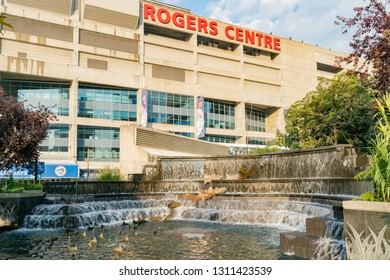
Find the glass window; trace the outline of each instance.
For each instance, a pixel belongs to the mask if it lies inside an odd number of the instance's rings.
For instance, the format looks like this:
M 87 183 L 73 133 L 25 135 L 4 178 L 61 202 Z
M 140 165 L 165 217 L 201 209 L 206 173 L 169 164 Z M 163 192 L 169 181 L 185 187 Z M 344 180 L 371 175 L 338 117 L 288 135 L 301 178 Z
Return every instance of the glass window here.
M 14 96 L 16 96 L 21 100 L 26 100 L 26 105 L 36 106 L 40 104 L 47 107 L 50 107 L 52 112 L 58 116 L 69 116 L 69 103 L 70 83 L 47 82 L 41 81 L 10 80 L 2 80 L 1 84 L 5 91 L 6 92 Z
M 59 142 L 58 139 L 67 139 L 68 141 L 69 135 L 69 127 L 71 127 L 67 124 L 50 124 L 48 128 L 48 135 L 44 142 L 45 143 L 40 146 L 40 151 L 45 152 L 68 152 L 68 143 L 66 140 L 64 145 L 64 141 Z M 63 144 L 58 144 L 61 143 Z
M 220 143 L 236 143 L 238 137 L 233 136 L 215 135 L 206 135 L 206 137 L 201 140 L 204 140 L 209 142 Z
M 248 140 L 248 144 L 253 145 L 267 145 L 267 142 L 265 138 L 259 138 L 253 137 L 249 137 Z
M 210 128 L 229 129 L 235 129 L 235 104 L 233 103 L 223 102 L 219 101 L 205 100 L 205 123 L 206 127 Z
M 129 121 L 136 122 L 136 118 L 137 113 L 136 111 L 137 97 L 137 91 L 124 88 L 115 88 L 80 84 L 79 87 L 79 95 L 78 97 L 79 109 L 80 107 L 78 117 L 113 120 Z M 92 114 L 89 110 L 88 114 L 80 108 L 85 108 L 85 101 L 89 100 L 88 106 L 93 106 Z M 117 104 L 122 104 L 119 111 Z M 135 117 L 129 117 L 130 115 Z
M 193 113 L 190 113 L 188 109 L 189 104 L 194 104 L 194 97 L 155 91 L 148 91 L 148 121 L 152 123 L 174 124 L 177 125 L 194 126 L 194 120 Z
M 119 153 L 120 155 L 119 141 L 120 129 L 118 128 L 99 127 L 83 126 L 78 126 L 78 143 L 84 143 L 86 139 L 91 146 L 79 146 L 77 152 L 77 160 L 84 161 L 88 160 L 92 161 L 103 162 L 119 162 Z
M 266 121 L 266 114 L 264 110 L 252 108 L 246 108 L 246 129 L 249 131 L 261 132 L 265 132 L 266 130 L 265 119 Z

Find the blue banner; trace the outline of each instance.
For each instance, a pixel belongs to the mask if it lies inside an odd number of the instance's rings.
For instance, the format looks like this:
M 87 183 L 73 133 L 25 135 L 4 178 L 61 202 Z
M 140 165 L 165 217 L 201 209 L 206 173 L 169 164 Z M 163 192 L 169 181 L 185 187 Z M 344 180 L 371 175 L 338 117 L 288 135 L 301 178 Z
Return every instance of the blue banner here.
M 55 164 L 39 162 L 38 167 L 38 179 L 70 179 L 79 178 L 79 166 L 76 164 Z M 15 167 L 11 169 L 7 170 L 0 170 L 0 178 L 11 178 L 11 174 L 14 179 L 34 179 L 35 168 L 35 164 L 30 164 L 27 168 Z
M 35 163 L 31 163 L 26 167 L 25 168 L 19 167 L 14 167 L 10 169 L 6 170 L 1 170 L 0 173 L 0 178 L 11 178 L 11 174 L 14 179 L 34 179 L 35 169 Z M 45 166 L 44 162 L 39 162 L 37 168 L 38 166 L 38 178 L 42 178 L 44 171 Z

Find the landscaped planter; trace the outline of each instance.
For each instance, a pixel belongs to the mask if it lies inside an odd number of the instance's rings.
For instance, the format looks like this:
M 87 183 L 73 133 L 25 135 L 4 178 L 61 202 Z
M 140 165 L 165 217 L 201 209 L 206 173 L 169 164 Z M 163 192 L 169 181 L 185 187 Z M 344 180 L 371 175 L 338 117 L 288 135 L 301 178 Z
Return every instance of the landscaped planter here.
M 343 201 L 344 213 L 345 235 L 347 254 L 347 258 L 350 260 L 358 259 L 367 260 L 375 259 L 376 260 L 381 259 L 390 260 L 390 203 L 378 202 L 356 201 Z

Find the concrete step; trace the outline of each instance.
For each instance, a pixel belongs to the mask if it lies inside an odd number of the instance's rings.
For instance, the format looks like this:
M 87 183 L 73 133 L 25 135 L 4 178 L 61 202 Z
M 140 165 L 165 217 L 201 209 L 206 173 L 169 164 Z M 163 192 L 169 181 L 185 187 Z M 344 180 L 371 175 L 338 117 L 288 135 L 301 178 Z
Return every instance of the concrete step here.
M 302 258 L 308 259 L 312 259 L 316 250 L 318 238 L 311 236 L 307 236 L 305 232 L 292 232 L 288 233 L 280 233 L 280 249 L 281 253 L 288 254 L 292 254 Z
M 343 221 L 337 220 L 330 218 L 307 218 L 306 221 L 306 235 L 309 236 L 322 238 L 337 239 L 344 239 L 344 236 Z
M 291 254 L 304 259 L 329 260 L 340 260 L 345 259 L 345 250 L 343 245 L 340 241 L 336 240 L 322 238 L 311 236 L 307 236 L 305 232 L 292 232 L 290 233 L 282 233 L 280 236 L 280 247 L 281 253 L 286 254 Z

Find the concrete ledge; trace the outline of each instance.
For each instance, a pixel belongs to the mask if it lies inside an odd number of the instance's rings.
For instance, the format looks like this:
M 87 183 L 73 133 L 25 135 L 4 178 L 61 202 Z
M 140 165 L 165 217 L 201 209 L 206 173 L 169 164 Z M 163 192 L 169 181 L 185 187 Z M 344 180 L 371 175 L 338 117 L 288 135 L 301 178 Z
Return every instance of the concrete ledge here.
M 390 203 L 386 202 L 379 202 L 359 201 L 344 201 L 343 204 L 343 208 L 346 210 L 358 210 L 362 211 L 379 212 L 383 212 L 390 213 Z

